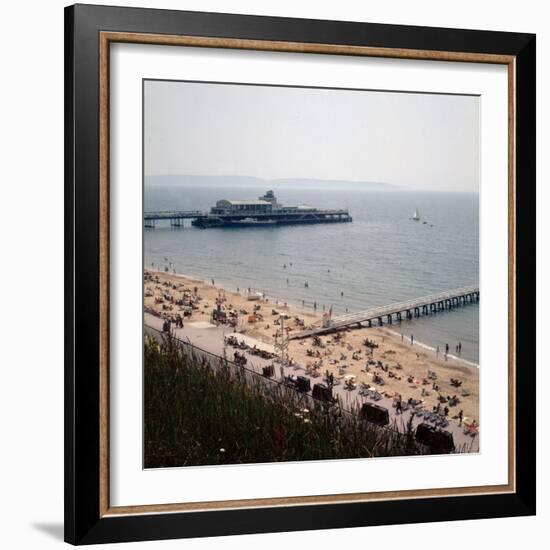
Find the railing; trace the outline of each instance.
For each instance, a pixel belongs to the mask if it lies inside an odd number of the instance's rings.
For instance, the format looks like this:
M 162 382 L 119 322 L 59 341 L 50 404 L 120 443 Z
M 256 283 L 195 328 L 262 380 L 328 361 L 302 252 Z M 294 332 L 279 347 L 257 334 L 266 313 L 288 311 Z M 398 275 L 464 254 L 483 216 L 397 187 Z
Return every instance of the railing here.
M 156 220 L 184 218 L 189 218 L 205 216 L 205 213 L 197 210 L 192 210 L 188 211 L 160 211 L 144 212 L 144 220 Z
M 290 339 L 297 339 L 328 332 L 353 324 L 411 310 L 432 304 L 434 304 L 470 295 L 479 294 L 479 287 L 473 286 L 468 286 L 456 289 L 422 297 L 410 300 L 372 308 L 357 312 L 344 314 L 333 318 L 328 325 L 321 327 L 309 329 L 294 333 L 290 335 Z
M 472 294 L 479 293 L 479 287 L 473 286 L 468 286 L 461 288 L 439 293 L 410 300 L 373 308 L 353 313 L 341 315 L 333 318 L 332 326 L 338 323 L 345 322 L 352 322 L 358 318 L 365 319 L 374 318 L 396 312 L 400 312 L 412 309 L 426 305 L 464 296 Z

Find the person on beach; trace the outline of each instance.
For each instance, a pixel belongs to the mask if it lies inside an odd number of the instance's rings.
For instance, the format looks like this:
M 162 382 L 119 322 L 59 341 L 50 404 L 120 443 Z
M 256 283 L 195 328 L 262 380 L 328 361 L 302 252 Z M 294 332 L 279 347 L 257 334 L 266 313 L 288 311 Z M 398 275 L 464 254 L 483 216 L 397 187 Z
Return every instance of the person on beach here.
M 411 345 L 415 344 L 414 343 L 414 335 L 412 334 L 411 333 L 410 340 Z
M 344 295 L 344 293 L 342 290 L 341 292 L 341 297 L 345 296 Z
M 459 426 L 461 426 L 463 421 L 464 414 L 462 409 L 461 409 L 458 414 L 459 424 Z
M 403 413 L 401 397 L 400 395 L 397 400 L 396 407 L 396 414 L 403 414 Z
M 214 286 L 215 282 L 214 279 L 211 279 L 212 286 Z
M 459 341 L 458 346 L 458 353 L 461 353 L 462 346 L 461 341 Z
M 447 355 L 449 351 L 449 345 L 450 344 L 446 343 L 445 348 L 445 354 Z

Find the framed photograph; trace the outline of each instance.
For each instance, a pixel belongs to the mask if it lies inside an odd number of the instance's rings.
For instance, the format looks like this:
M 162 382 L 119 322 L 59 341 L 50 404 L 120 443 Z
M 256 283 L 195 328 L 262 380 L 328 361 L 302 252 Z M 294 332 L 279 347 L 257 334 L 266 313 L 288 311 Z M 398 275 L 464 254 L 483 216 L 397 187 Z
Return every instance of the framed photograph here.
M 66 79 L 66 188 L 65 535 L 69 543 L 82 544 L 529 515 L 535 511 L 535 36 L 527 34 L 81 5 L 65 9 Z

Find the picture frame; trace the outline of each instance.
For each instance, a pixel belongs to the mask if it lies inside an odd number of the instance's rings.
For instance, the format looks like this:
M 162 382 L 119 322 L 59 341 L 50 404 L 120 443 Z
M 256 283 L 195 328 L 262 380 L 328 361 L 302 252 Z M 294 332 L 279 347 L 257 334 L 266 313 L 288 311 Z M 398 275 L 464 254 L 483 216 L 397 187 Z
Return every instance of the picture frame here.
M 65 9 L 65 480 L 65 540 L 73 544 L 84 544 L 287 531 L 535 515 L 535 313 L 535 36 L 528 34 L 283 18 L 84 5 L 74 5 Z M 348 56 L 505 65 L 508 71 L 508 340 L 508 483 L 495 485 L 365 493 L 351 493 L 221 501 L 113 507 L 110 502 L 109 367 L 111 338 L 110 329 L 109 263 L 112 226 L 109 189 L 110 166 L 117 160 L 110 157 L 110 47 L 117 43 Z

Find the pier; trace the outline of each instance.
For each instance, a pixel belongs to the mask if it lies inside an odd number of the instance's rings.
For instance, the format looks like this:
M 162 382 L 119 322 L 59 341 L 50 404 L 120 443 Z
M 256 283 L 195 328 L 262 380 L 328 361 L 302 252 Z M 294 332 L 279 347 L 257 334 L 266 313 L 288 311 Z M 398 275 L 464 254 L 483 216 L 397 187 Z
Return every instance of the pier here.
M 423 315 L 429 315 L 445 310 L 449 310 L 472 303 L 479 303 L 479 287 L 473 286 L 468 286 L 410 300 L 372 308 L 358 312 L 341 315 L 325 321 L 322 327 L 297 332 L 289 335 L 289 339 L 299 339 L 334 332 L 351 326 L 364 327 L 372 327 L 374 322 L 381 327 L 385 322 L 390 325 L 395 321 L 400 322 L 404 315 L 406 319 L 418 318 Z
M 263 196 L 253 200 L 220 200 L 207 212 L 195 210 L 183 211 L 161 211 L 144 213 L 144 227 L 149 228 L 154 228 L 158 220 L 169 220 L 172 227 L 183 227 L 185 219 L 190 219 L 193 226 L 201 228 L 230 227 L 253 227 L 298 224 L 311 224 L 352 222 L 352 218 L 347 209 L 322 209 L 305 205 L 295 206 L 285 206 L 278 203 L 273 191 L 267 191 Z
M 347 210 L 324 210 L 314 209 L 307 211 L 285 211 L 265 213 L 254 212 L 230 213 L 219 215 L 198 211 L 176 211 L 144 212 L 144 227 L 149 228 L 155 228 L 157 221 L 169 220 L 172 227 L 182 227 L 185 219 L 192 219 L 192 225 L 202 228 L 213 227 L 244 226 L 306 224 L 351 222 L 352 218 Z

